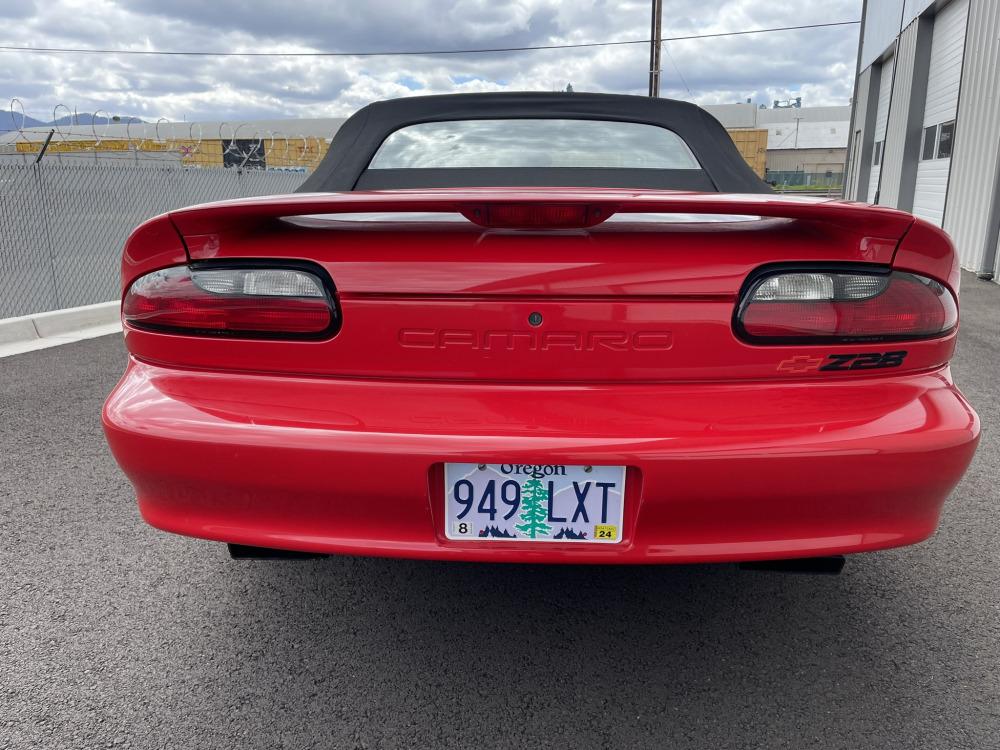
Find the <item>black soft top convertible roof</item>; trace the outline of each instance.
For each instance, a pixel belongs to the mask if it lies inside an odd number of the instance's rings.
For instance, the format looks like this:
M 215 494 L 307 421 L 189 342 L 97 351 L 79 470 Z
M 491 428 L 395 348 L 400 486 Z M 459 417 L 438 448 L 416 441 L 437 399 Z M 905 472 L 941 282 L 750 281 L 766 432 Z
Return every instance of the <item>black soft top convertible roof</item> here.
M 482 93 L 416 97 L 374 102 L 347 119 L 336 134 L 326 156 L 297 192 L 325 192 L 373 189 L 494 186 L 611 187 L 683 189 L 733 193 L 765 193 L 771 190 L 746 164 L 723 126 L 712 115 L 694 104 L 674 100 L 611 94 L 526 92 L 522 93 Z M 474 119 L 581 119 L 640 123 L 667 128 L 682 138 L 702 166 L 701 170 L 552 167 L 537 168 L 366 169 L 384 140 L 397 129 L 420 123 Z

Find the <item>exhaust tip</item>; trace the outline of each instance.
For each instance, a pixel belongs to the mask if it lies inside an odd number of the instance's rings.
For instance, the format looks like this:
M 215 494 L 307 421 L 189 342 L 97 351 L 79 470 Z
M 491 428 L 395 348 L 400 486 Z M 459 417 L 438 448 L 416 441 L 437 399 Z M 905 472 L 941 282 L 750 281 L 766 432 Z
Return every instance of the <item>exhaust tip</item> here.
M 845 564 L 845 558 L 841 555 L 832 556 L 775 560 L 763 560 L 742 562 L 738 564 L 741 570 L 820 575 L 838 575 L 842 570 Z
M 230 557 L 235 560 L 300 560 L 326 558 L 326 554 L 279 549 L 249 546 L 231 543 L 227 545 Z

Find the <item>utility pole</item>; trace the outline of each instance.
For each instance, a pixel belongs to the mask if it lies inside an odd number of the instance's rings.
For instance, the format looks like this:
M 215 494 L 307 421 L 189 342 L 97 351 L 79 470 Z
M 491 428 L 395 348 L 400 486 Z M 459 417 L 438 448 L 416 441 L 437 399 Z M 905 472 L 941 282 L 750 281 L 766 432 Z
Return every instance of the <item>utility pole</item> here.
M 651 39 L 649 75 L 649 97 L 659 97 L 661 68 L 662 20 L 662 0 L 652 0 Z

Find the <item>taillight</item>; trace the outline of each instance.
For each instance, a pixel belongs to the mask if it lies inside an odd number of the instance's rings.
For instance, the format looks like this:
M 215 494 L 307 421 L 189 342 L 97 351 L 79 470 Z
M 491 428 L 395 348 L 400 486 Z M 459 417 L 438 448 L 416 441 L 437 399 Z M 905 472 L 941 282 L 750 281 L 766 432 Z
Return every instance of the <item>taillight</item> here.
M 808 271 L 778 271 L 756 278 L 744 292 L 736 320 L 736 331 L 746 339 L 755 343 L 802 343 L 832 341 L 872 341 L 927 338 L 943 335 L 954 328 L 959 317 L 956 300 L 948 289 L 932 279 L 907 272 L 834 272 Z
M 178 266 L 155 271 L 136 279 L 129 288 L 123 303 L 123 319 L 132 327 L 189 333 L 253 337 L 315 337 L 330 331 L 336 320 L 336 312 L 330 296 L 318 275 L 300 269 L 259 267 L 206 268 Z
M 536 228 L 565 229 L 590 227 L 601 223 L 614 213 L 614 208 L 610 206 L 579 204 L 519 203 L 497 203 L 477 206 L 465 206 L 460 209 L 463 216 L 474 223 L 487 228 L 531 229 Z

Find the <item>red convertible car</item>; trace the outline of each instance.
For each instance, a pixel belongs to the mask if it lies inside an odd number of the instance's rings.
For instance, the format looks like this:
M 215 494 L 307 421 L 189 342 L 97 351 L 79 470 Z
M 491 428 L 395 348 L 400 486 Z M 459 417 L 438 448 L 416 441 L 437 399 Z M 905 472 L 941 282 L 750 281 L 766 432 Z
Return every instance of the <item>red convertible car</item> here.
M 744 163 L 721 124 L 692 104 L 628 96 L 538 93 L 422 97 L 371 104 L 343 123 L 322 163 L 298 193 L 194 206 L 154 218 L 134 230 L 123 251 L 122 282 L 127 368 L 102 414 L 111 450 L 135 488 L 143 518 L 159 529 L 228 543 L 235 557 L 338 553 L 459 560 L 596 563 L 791 562 L 807 570 L 838 570 L 844 554 L 918 543 L 934 533 L 944 501 L 971 461 L 978 439 L 979 419 L 952 381 L 949 366 L 957 335 L 959 270 L 951 242 L 940 229 L 900 211 L 841 201 L 776 196 Z

